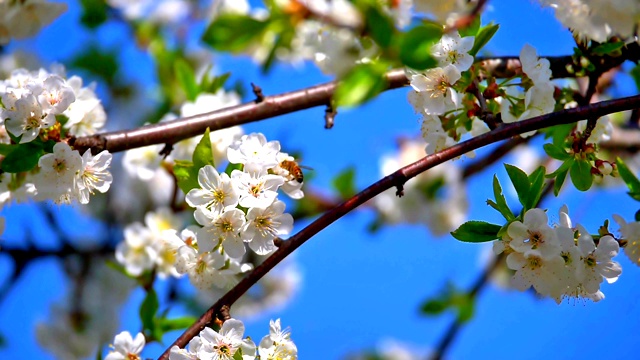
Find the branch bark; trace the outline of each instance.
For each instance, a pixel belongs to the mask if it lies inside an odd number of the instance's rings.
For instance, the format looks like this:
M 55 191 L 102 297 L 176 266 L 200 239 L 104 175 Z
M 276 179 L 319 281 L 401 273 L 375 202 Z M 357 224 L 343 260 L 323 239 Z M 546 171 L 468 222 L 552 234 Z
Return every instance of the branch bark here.
M 498 141 L 503 140 L 522 133 L 556 125 L 572 123 L 593 116 L 601 116 L 611 113 L 629 110 L 640 106 L 640 95 L 597 103 L 577 108 L 569 109 L 510 124 L 504 124 L 497 129 L 453 146 L 438 153 L 430 155 L 398 170 L 392 174 L 383 178 L 323 215 L 286 241 L 269 257 L 262 264 L 258 266 L 215 303 L 162 354 L 159 359 L 168 359 L 171 347 L 175 345 L 183 347 L 205 327 L 211 322 L 224 306 L 231 306 L 252 286 L 274 267 L 309 239 L 316 234 L 346 214 L 382 192 L 393 187 L 401 187 L 406 181 L 435 166 L 471 151 Z

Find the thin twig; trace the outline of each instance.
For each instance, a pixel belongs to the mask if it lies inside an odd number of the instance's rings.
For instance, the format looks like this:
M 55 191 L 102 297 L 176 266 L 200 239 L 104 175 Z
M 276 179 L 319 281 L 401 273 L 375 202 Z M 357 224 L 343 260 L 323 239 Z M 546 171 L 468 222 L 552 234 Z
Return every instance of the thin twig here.
M 640 106 L 640 95 L 592 104 L 588 106 L 564 110 L 515 123 L 506 124 L 495 130 L 455 145 L 440 152 L 428 156 L 402 168 L 378 181 L 362 191 L 331 210 L 325 213 L 306 227 L 283 243 L 273 254 L 246 276 L 234 287 L 209 308 L 204 314 L 169 346 L 159 359 L 169 359 L 170 349 L 174 344 L 182 348 L 217 316 L 224 305 L 231 306 L 247 291 L 272 269 L 284 259 L 309 239 L 328 226 L 343 216 L 389 188 L 403 185 L 406 181 L 435 166 L 471 151 L 498 141 L 526 132 L 540 129 L 551 126 L 576 122 L 591 116 L 601 116 L 606 114 L 628 110 Z

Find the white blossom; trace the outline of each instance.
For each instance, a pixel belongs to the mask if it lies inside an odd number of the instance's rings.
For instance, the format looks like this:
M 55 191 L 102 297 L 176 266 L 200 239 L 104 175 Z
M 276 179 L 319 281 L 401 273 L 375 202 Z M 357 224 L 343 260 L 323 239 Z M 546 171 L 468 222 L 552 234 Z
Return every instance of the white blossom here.
M 152 269 L 155 263 L 157 256 L 157 252 L 153 246 L 152 233 L 150 230 L 140 223 L 134 223 L 124 228 L 124 241 L 119 244 L 116 248 L 116 260 L 121 264 L 125 266 L 126 272 L 133 276 L 140 276 L 144 271 Z
M 235 164 L 245 164 L 243 165 L 253 164 L 266 169 L 271 168 L 278 165 L 277 155 L 280 150 L 280 143 L 277 141 L 272 141 L 268 142 L 263 134 L 259 133 L 254 133 L 242 136 L 240 140 L 231 145 L 227 150 L 227 154 L 229 162 Z
M 113 347 L 113 349 L 105 358 L 105 360 L 140 360 L 141 358 L 140 354 L 144 347 L 146 342 L 143 333 L 138 333 L 134 339 L 128 331 L 124 331 L 115 336 Z
M 459 96 L 452 86 L 460 79 L 461 75 L 460 71 L 453 65 L 445 66 L 426 70 L 424 74 L 412 74 L 410 77 L 410 84 L 417 94 L 413 94 L 409 99 L 412 104 L 418 113 L 424 113 L 428 115 L 441 115 L 450 110 L 456 109 L 459 104 Z
M 293 360 L 297 359 L 297 348 L 291 339 L 289 328 L 282 330 L 281 327 L 280 319 L 274 320 L 276 321 L 270 320 L 270 333 L 264 337 L 259 344 L 258 351 L 261 359 L 269 360 L 273 359 L 274 360 L 278 359 L 285 360 Z
M 274 244 L 274 239 L 280 236 L 289 234 L 293 227 L 293 217 L 289 214 L 284 213 L 286 203 L 276 200 L 268 208 L 260 208 L 256 207 L 249 209 L 247 216 L 247 221 L 242 232 L 242 236 L 248 243 L 250 248 L 259 255 L 265 255 L 275 251 L 277 247 Z
M 246 251 L 243 240 L 240 236 L 240 232 L 246 222 L 244 213 L 238 209 L 230 209 L 220 214 L 216 214 L 198 207 L 194 214 L 195 220 L 205 227 L 198 230 L 197 235 L 199 250 L 201 252 L 211 251 L 220 245 L 230 257 L 237 259 L 242 257 Z
M 78 198 L 80 203 L 85 204 L 89 203 L 89 197 L 94 194 L 94 190 L 104 193 L 108 191 L 113 180 L 111 173 L 107 170 L 109 167 L 113 156 L 107 151 L 105 150 L 93 157 L 90 150 L 87 150 L 82 157 L 82 169 L 79 174 L 78 189 Z
M 249 165 L 245 165 L 245 171 L 234 170 L 231 174 L 231 178 L 236 184 L 237 190 L 240 197 L 239 205 L 247 208 L 256 207 L 260 207 L 264 208 L 270 205 L 274 201 L 277 196 L 277 191 L 284 183 L 284 178 L 281 176 L 268 174 L 264 167 Z
M 223 360 L 232 360 L 236 352 L 241 348 L 243 360 L 253 360 L 256 355 L 256 348 L 254 343 L 249 338 L 243 339 L 245 329 L 244 324 L 240 321 L 232 318 L 225 321 L 220 330 L 217 332 L 207 327 L 200 332 L 200 336 L 202 344 L 198 352 L 198 357 L 202 359 Z
M 206 165 L 198 171 L 198 181 L 200 188 L 190 190 L 186 197 L 186 202 L 192 207 L 196 207 L 200 206 L 217 213 L 221 213 L 225 210 L 234 208 L 238 204 L 239 196 L 235 188 L 234 184 L 226 173 L 219 174 L 213 166 Z
M 461 72 L 468 70 L 473 63 L 473 57 L 467 53 L 472 49 L 474 43 L 475 37 L 469 36 L 462 38 L 456 30 L 456 32 L 443 35 L 439 42 L 434 45 L 431 50 L 432 55 L 439 61 L 439 65 L 443 67 L 449 65 L 453 65 Z
M 53 149 L 53 153 L 43 155 L 38 162 L 40 171 L 34 178 L 34 183 L 37 190 L 37 199 L 52 199 L 57 203 L 70 203 L 74 197 L 76 191 L 78 174 L 82 171 L 83 160 L 77 151 L 71 149 L 67 143 L 59 142 L 54 145 Z

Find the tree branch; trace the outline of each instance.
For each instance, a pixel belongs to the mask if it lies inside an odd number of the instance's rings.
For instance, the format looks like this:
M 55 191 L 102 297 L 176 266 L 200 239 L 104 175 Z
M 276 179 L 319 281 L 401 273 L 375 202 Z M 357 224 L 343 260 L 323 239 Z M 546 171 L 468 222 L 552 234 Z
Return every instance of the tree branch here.
M 331 104 L 332 97 L 337 85 L 337 81 L 333 81 L 299 90 L 272 96 L 266 96 L 259 102 L 255 101 L 189 117 L 181 118 L 171 121 L 143 126 L 136 129 L 111 132 L 75 138 L 70 140 L 69 144 L 82 153 L 90 148 L 95 154 L 105 149 L 112 153 L 156 144 L 171 144 L 203 133 L 207 127 L 212 131 L 253 122 L 318 106 L 326 106 Z M 520 72 L 521 66 L 517 57 L 508 57 L 486 58 L 478 57 L 475 63 L 480 64 L 485 72 L 501 78 L 513 76 Z M 549 57 L 554 78 L 574 77 L 566 68 L 573 63 L 570 55 L 560 57 Z M 409 85 L 403 69 L 390 70 L 386 75 L 387 81 L 387 91 Z
M 223 305 L 230 306 L 253 285 L 285 258 L 313 236 L 346 214 L 389 188 L 402 186 L 406 181 L 435 166 L 471 151 L 487 145 L 522 133 L 556 125 L 571 123 L 593 116 L 601 116 L 611 113 L 629 110 L 640 106 L 640 95 L 597 103 L 582 107 L 564 110 L 515 123 L 504 124 L 497 129 L 453 146 L 435 154 L 426 157 L 402 168 L 390 175 L 383 178 L 331 210 L 325 213 L 316 220 L 286 241 L 271 255 L 214 304 L 165 351 L 159 359 L 168 360 L 171 346 L 175 345 L 183 347 L 216 317 Z

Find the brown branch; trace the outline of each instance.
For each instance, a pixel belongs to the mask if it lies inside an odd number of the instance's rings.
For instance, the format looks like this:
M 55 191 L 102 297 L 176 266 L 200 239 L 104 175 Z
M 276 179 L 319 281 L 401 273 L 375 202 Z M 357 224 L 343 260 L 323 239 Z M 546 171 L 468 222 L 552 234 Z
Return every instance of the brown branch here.
M 207 127 L 212 131 L 262 120 L 318 106 L 325 106 L 330 103 L 337 84 L 336 80 L 300 90 L 266 97 L 259 103 L 251 102 L 189 117 L 181 118 L 171 121 L 143 126 L 136 129 L 118 131 L 75 138 L 70 140 L 69 144 L 82 153 L 89 148 L 95 153 L 106 150 L 112 153 L 155 144 L 171 144 L 203 133 Z M 479 57 L 475 60 L 486 72 L 490 73 L 495 77 L 509 77 L 519 73 L 521 67 L 518 58 L 514 57 L 483 58 Z M 572 59 L 569 55 L 562 57 L 549 57 L 554 78 L 570 77 L 574 76 L 565 69 L 572 63 Z M 387 91 L 409 85 L 403 69 L 390 70 L 386 75 L 387 81 Z
M 498 141 L 503 140 L 522 133 L 556 125 L 571 123 L 593 116 L 602 116 L 610 113 L 628 110 L 640 106 L 640 95 L 592 104 L 588 106 L 564 110 L 515 123 L 503 125 L 497 129 L 453 146 L 435 154 L 430 155 L 404 167 L 380 180 L 326 213 L 287 240 L 283 242 L 279 248 L 261 264 L 241 280 L 237 285 L 224 295 L 214 304 L 161 355 L 160 359 L 168 360 L 171 346 L 176 345 L 182 348 L 206 326 L 211 323 L 224 305 L 231 306 L 247 291 L 274 267 L 309 239 L 316 234 L 346 214 L 389 188 L 402 186 L 406 181 L 435 166 L 471 151 Z

